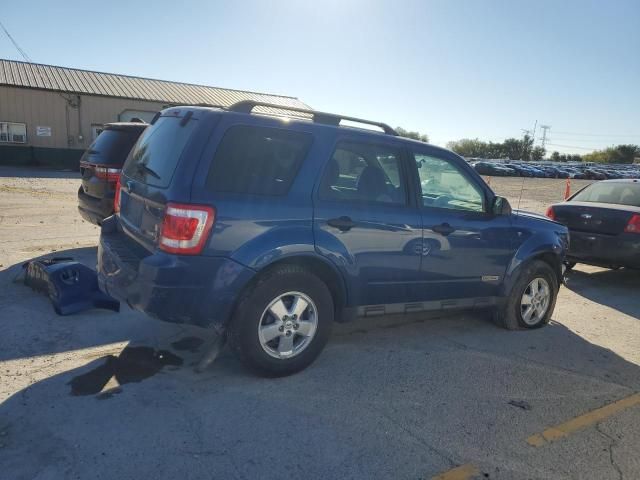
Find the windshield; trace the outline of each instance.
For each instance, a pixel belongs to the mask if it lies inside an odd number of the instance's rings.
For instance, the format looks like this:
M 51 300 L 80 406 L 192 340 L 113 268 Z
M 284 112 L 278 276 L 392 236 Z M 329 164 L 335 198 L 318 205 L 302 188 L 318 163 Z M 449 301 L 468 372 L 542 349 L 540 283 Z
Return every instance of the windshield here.
M 574 201 L 607 203 L 640 207 L 640 183 L 614 183 L 603 182 L 599 183 L 595 183 L 587 187 L 576 195 L 572 200 Z
M 169 185 L 184 148 L 196 127 L 198 121 L 192 118 L 185 124 L 179 116 L 161 116 L 154 124 L 147 128 L 131 152 L 124 166 L 125 175 L 153 186 L 164 188 Z

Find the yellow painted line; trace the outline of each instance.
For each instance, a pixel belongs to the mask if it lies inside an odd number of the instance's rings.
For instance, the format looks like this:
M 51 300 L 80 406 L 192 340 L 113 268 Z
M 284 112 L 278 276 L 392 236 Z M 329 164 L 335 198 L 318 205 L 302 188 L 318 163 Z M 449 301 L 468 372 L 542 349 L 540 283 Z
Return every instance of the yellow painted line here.
M 536 447 L 540 447 L 548 443 L 564 438 L 577 431 L 599 422 L 624 410 L 640 404 L 640 393 L 636 393 L 615 402 L 593 410 L 587 413 L 574 418 L 564 423 L 549 428 L 538 434 L 532 435 L 526 440 L 529 445 Z
M 436 476 L 432 477 L 432 480 L 469 480 L 474 476 L 479 474 L 479 470 L 475 466 L 471 464 L 465 464 L 439 474 Z

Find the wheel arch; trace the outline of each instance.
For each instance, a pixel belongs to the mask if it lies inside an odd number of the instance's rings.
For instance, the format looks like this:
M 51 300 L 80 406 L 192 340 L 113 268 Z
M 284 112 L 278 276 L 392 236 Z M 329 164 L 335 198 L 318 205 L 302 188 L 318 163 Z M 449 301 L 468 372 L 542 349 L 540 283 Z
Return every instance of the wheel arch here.
M 348 291 L 343 277 L 335 267 L 325 259 L 316 254 L 299 254 L 277 259 L 272 262 L 262 266 L 244 288 L 238 298 L 241 299 L 265 276 L 277 268 L 288 265 L 295 265 L 303 268 L 311 272 L 323 281 L 329 290 L 332 296 L 334 304 L 334 319 L 339 322 L 348 320 L 344 314 L 348 299 Z
M 511 263 L 507 271 L 501 292 L 502 296 L 507 297 L 510 293 L 521 272 L 534 261 L 541 261 L 550 266 L 555 274 L 558 286 L 562 285 L 563 281 L 562 262 L 562 257 L 557 248 L 552 247 L 531 252 L 527 255 L 522 257 L 517 256 L 513 258 Z

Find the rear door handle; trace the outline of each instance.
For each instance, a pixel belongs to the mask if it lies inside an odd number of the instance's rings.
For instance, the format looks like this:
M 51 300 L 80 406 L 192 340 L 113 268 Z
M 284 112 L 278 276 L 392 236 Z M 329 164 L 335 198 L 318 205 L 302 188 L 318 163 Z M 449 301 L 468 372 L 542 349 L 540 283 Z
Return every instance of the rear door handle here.
M 433 231 L 444 236 L 447 236 L 455 231 L 455 228 L 451 226 L 447 223 L 442 223 L 442 224 L 431 227 Z
M 355 223 L 350 217 L 346 216 L 341 216 L 341 217 L 330 219 L 327 222 L 328 225 L 337 228 L 341 231 L 347 231 L 354 227 Z

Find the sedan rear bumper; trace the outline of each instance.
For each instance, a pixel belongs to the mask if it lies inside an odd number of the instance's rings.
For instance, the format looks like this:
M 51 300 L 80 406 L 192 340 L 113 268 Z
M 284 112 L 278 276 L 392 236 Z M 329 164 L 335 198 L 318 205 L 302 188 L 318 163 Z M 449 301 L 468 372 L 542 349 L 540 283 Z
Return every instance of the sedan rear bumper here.
M 566 257 L 567 261 L 571 262 L 592 264 L 597 266 L 610 267 L 615 266 L 619 267 L 640 268 L 640 235 L 632 233 L 625 233 L 618 235 L 606 235 L 594 233 L 570 230 L 570 236 L 571 240 L 569 250 Z

